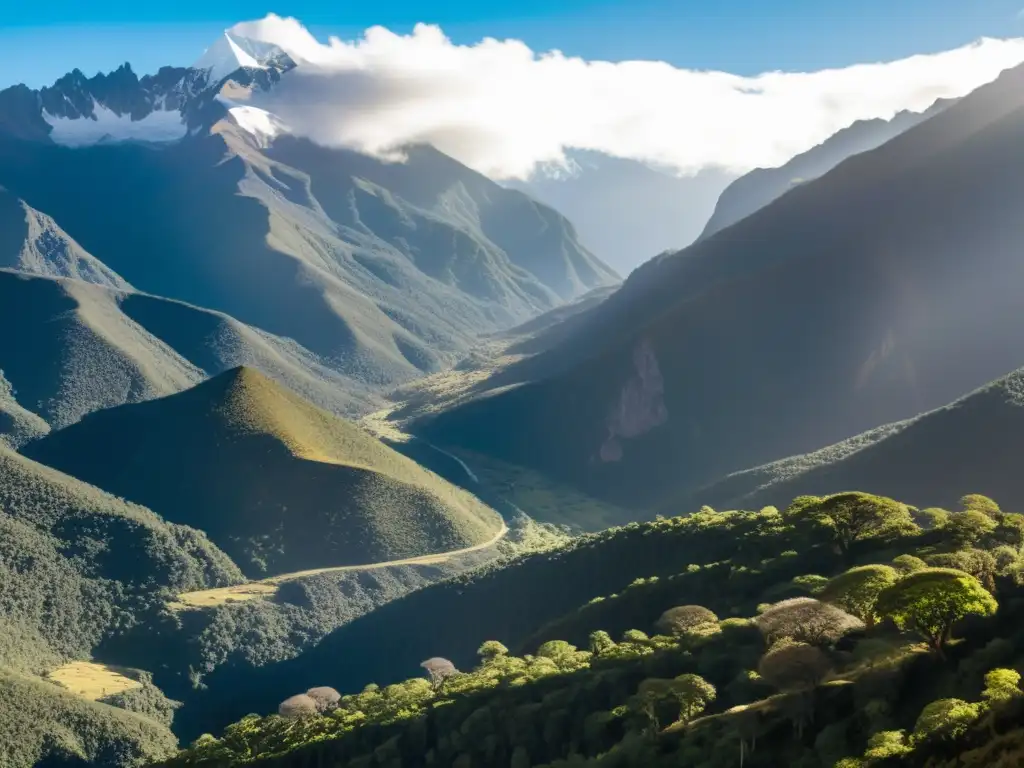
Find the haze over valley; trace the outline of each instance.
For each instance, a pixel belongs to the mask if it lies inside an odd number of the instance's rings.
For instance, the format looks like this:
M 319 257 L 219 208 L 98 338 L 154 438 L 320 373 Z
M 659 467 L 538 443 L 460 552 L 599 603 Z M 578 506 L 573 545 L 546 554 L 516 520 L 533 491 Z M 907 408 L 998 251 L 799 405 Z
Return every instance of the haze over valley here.
M 4 768 L 315 766 L 366 768 L 818 768 L 1019 766 L 1024 758 L 1024 644 L 1019 631 L 1024 594 L 1024 325 L 1024 41 L 1013 13 L 993 7 L 821 7 L 657 8 L 584 0 L 567 8 L 406 8 L 337 10 L 309 1 L 259 19 L 212 23 L 226 9 L 187 2 L 173 11 L 157 8 L 21 8 L 0 30 L 0 185 L 0 765 Z

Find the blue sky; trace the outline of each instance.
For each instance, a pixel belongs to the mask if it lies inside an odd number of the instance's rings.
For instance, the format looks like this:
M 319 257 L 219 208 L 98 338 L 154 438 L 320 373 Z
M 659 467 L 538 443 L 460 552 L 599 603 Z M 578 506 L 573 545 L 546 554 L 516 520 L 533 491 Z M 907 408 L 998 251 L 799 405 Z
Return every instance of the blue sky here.
M 162 64 L 189 64 L 222 29 L 237 21 L 260 17 L 270 12 L 297 17 L 318 36 L 356 37 L 367 25 L 382 24 L 396 31 L 408 31 L 418 20 L 440 24 L 455 42 L 473 42 L 484 36 L 520 38 L 536 50 L 558 49 L 590 59 L 661 59 L 682 67 L 752 74 L 767 70 L 805 71 L 949 49 L 983 36 L 1006 37 L 1024 35 L 1024 20 L 1019 15 L 1024 0 L 748 0 L 486 0 L 390 0 L 381 4 L 332 0 L 283 0 L 277 3 L 203 0 L 178 0 L 171 2 L 48 0 L 44 2 L 15 2 L 5 7 L 0 34 L 0 86 L 20 81 L 38 87 L 76 66 L 89 74 L 129 60 L 139 73 L 153 71 Z

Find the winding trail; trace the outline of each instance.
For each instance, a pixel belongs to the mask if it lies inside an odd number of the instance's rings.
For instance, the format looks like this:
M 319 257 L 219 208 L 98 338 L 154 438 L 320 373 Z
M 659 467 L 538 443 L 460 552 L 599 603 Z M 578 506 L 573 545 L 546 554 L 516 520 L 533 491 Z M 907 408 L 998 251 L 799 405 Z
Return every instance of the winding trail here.
M 181 593 L 167 606 L 173 610 L 184 610 L 213 607 L 227 603 L 273 597 L 280 584 L 306 577 L 324 574 L 375 570 L 400 566 L 433 565 L 446 562 L 454 558 L 492 547 L 504 538 L 510 530 L 503 516 L 501 528 L 494 537 L 483 543 L 457 550 L 375 563 L 326 567 L 286 573 L 234 586 Z M 409 440 L 417 442 L 457 463 L 474 487 L 480 488 L 480 478 L 462 459 L 421 438 L 409 435 Z M 497 503 L 495 498 L 489 502 L 495 508 L 506 505 L 518 514 L 521 510 L 503 499 Z M 458 483 L 449 477 L 449 481 L 466 487 L 466 483 Z
M 282 574 L 258 581 L 227 587 L 182 593 L 168 606 L 173 610 L 214 607 L 229 602 L 239 602 L 254 599 L 271 597 L 282 583 L 315 575 L 346 572 L 365 571 L 401 566 L 432 565 L 446 562 L 454 558 L 492 547 L 507 535 L 509 528 L 503 519 L 500 531 L 488 541 L 463 549 L 375 563 L 318 568 Z

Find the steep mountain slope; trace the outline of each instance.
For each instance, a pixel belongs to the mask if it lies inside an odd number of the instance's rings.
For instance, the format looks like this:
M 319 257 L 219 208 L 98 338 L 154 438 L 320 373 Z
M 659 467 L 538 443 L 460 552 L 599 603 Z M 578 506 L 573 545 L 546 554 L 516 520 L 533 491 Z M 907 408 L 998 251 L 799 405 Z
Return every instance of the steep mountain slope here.
M 33 209 L 0 187 L 0 267 L 44 276 L 73 278 L 117 289 L 129 289 L 127 282 L 74 242 L 49 216 Z
M 793 158 L 781 167 L 767 169 L 760 167 L 732 182 L 722 193 L 700 236 L 706 238 L 762 208 L 795 186 L 820 177 L 851 156 L 874 149 L 907 130 L 937 114 L 950 105 L 951 100 L 939 100 L 933 106 L 921 113 L 905 111 L 898 113 L 890 120 L 879 119 L 858 121 L 835 134 L 821 144 Z
M 25 446 L 25 454 L 123 497 L 146 504 L 169 520 L 201 528 L 251 576 L 398 559 L 465 548 L 491 540 L 500 530 L 501 518 L 471 495 L 452 486 L 388 448 L 356 426 L 319 409 L 250 368 L 239 367 L 177 395 L 91 414 L 79 423 Z M 110 462 L 111 450 L 124 459 Z
M 389 165 L 353 153 L 320 149 L 308 142 L 284 137 L 262 152 L 247 132 L 225 117 L 211 133 L 158 147 L 124 143 L 67 148 L 47 143 L 0 139 L 0 182 L 29 205 L 55 218 L 70 236 L 139 290 L 224 312 L 265 331 L 295 340 L 335 369 L 378 387 L 436 369 L 465 347 L 478 332 L 505 328 L 617 278 L 576 243 L 572 227 L 554 211 L 499 186 L 432 150 L 413 150 L 408 163 Z M 89 179 L 90 195 L 78 195 L 81 179 Z M 306 173 L 275 158 L 283 158 L 309 169 Z
M 18 404 L 52 426 L 61 427 L 78 420 L 84 414 L 97 409 L 168 394 L 190 386 L 202 379 L 202 373 L 118 310 L 118 294 L 99 286 L 72 280 L 53 280 L 0 270 L 0 324 L 10 331 L 0 334 L 0 366 Z
M 145 765 L 173 754 L 176 746 L 176 739 L 165 726 L 140 715 L 102 703 L 85 700 L 53 684 L 0 669 L 0 704 L 5 715 L 0 723 L 0 757 L 7 768 L 62 768 L 76 766 L 95 768 L 120 768 Z
M 1024 340 L 1018 319 L 1024 308 L 1017 286 L 1024 275 L 1019 255 L 1024 226 L 1018 213 L 1024 202 L 1024 157 L 1015 149 L 1024 138 L 1024 69 L 1019 67 L 875 150 L 855 156 L 821 178 L 797 188 L 732 227 L 681 252 L 652 260 L 634 272 L 623 287 L 597 308 L 569 341 L 535 358 L 587 358 L 556 378 L 529 383 L 461 406 L 417 427 L 435 443 L 459 445 L 549 472 L 610 498 L 664 507 L 680 496 L 732 472 L 824 446 L 871 428 L 933 409 L 1020 366 Z
M 921 508 L 936 506 L 954 510 L 962 496 L 982 490 L 1000 499 L 1008 509 L 1024 509 L 1024 479 L 1018 469 L 1019 457 L 1024 449 L 1024 371 L 1019 370 L 951 404 L 906 421 L 888 425 L 808 454 L 784 459 L 758 468 L 736 473 L 694 495 L 703 504 L 751 507 L 782 503 L 798 495 L 827 493 L 830 489 L 863 488 L 898 497 Z
M 376 402 L 367 387 L 334 371 L 301 346 L 247 326 L 226 315 L 143 294 L 110 290 L 74 280 L 48 279 L 0 269 L 0 324 L 11 331 L 0 335 L 0 433 L 16 445 L 52 426 L 62 428 L 95 410 L 171 394 L 238 365 L 250 364 L 333 413 L 363 413 Z
M 713 169 L 687 177 L 678 177 L 670 172 L 652 168 L 641 162 L 613 157 L 590 151 L 572 151 L 567 154 L 569 168 L 536 173 L 526 181 L 509 181 L 506 185 L 523 191 L 566 215 L 575 226 L 581 242 L 620 273 L 626 275 L 642 262 L 661 252 L 685 247 L 696 239 L 714 211 L 716 201 L 736 175 Z
M 132 627 L 139 617 L 163 601 L 163 590 L 179 591 L 229 585 L 242 581 L 240 570 L 198 530 L 165 522 L 147 509 L 125 502 L 73 478 L 23 457 L 0 444 L 0 623 L 0 666 L 35 673 L 46 671 L 68 659 L 87 657 L 101 642 Z

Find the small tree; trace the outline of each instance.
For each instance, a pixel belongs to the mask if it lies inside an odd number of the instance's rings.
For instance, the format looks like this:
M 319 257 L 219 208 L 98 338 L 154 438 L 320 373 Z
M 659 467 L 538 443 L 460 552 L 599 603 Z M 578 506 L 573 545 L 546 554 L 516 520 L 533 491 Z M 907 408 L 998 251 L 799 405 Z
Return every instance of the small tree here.
M 656 731 L 660 729 L 660 710 L 673 701 L 679 705 L 679 721 L 688 722 L 699 715 L 716 697 L 716 688 L 696 674 L 685 674 L 673 679 L 650 678 L 641 682 L 636 695 L 632 700 L 633 708 L 643 713 Z
M 596 657 L 606 654 L 614 650 L 616 646 L 609 633 L 603 630 L 599 630 L 592 632 L 589 636 L 589 647 L 591 654 Z
M 556 664 L 560 672 L 570 672 L 585 668 L 589 665 L 591 654 L 585 651 L 578 651 L 576 647 L 563 640 L 552 640 L 546 642 L 539 647 L 536 653 L 537 657 L 550 659 Z
M 823 601 L 837 606 L 863 621 L 866 626 L 870 628 L 876 620 L 875 606 L 880 593 L 897 582 L 901 576 L 894 567 L 883 565 L 867 565 L 851 569 L 833 578 L 819 594 L 819 598 Z
M 700 676 L 693 674 L 684 674 L 673 679 L 672 692 L 680 704 L 680 713 L 679 720 L 683 722 L 689 722 L 703 712 L 707 705 L 715 700 L 717 693 L 715 687 Z
M 433 657 L 422 662 L 420 666 L 426 670 L 432 686 L 435 691 L 440 690 L 448 678 L 458 673 L 458 671 L 452 662 L 441 657 Z
M 319 711 L 324 712 L 335 709 L 340 701 L 341 697 L 338 691 L 330 687 L 322 686 L 309 689 L 306 693 L 316 704 Z
M 509 652 L 508 648 L 498 641 L 491 640 L 483 643 L 478 650 L 477 653 L 483 663 L 487 664 L 494 661 L 500 657 L 507 656 Z
M 932 648 L 941 654 L 956 622 L 971 614 L 985 616 L 994 614 L 998 606 L 995 600 L 973 576 L 954 569 L 929 568 L 909 575 L 880 594 L 876 609 L 879 615 L 891 617 L 901 629 L 914 631 L 927 641 Z
M 985 675 L 985 688 L 981 696 L 990 703 L 1005 702 L 1021 696 L 1022 692 L 1019 686 L 1021 674 L 1012 669 L 998 668 L 992 670 Z
M 912 752 L 912 748 L 906 742 L 906 733 L 902 730 L 877 732 L 868 740 L 868 747 L 863 756 L 870 760 L 882 760 L 901 757 Z
M 672 608 L 664 612 L 656 623 L 656 628 L 661 632 L 668 635 L 681 636 L 689 634 L 700 634 L 718 628 L 719 619 L 717 615 L 708 609 L 698 605 L 685 605 Z
M 812 598 L 801 597 L 785 600 L 768 607 L 753 620 L 770 644 L 782 638 L 790 638 L 799 642 L 813 644 L 833 643 L 849 632 L 864 628 L 863 621 L 834 606 Z
M 316 701 L 307 694 L 297 694 L 285 700 L 279 705 L 278 712 L 280 716 L 290 719 L 303 719 L 318 714 L 320 710 Z
M 784 640 L 773 646 L 762 658 L 758 666 L 758 673 L 770 684 L 782 691 L 793 692 L 802 691 L 813 688 L 820 684 L 831 671 L 831 665 L 828 659 L 820 649 L 805 643 Z
M 963 735 L 971 724 L 977 720 L 980 714 L 980 705 L 957 699 L 942 699 L 931 702 L 923 709 L 915 725 L 913 739 L 916 742 L 932 739 L 954 739 Z

